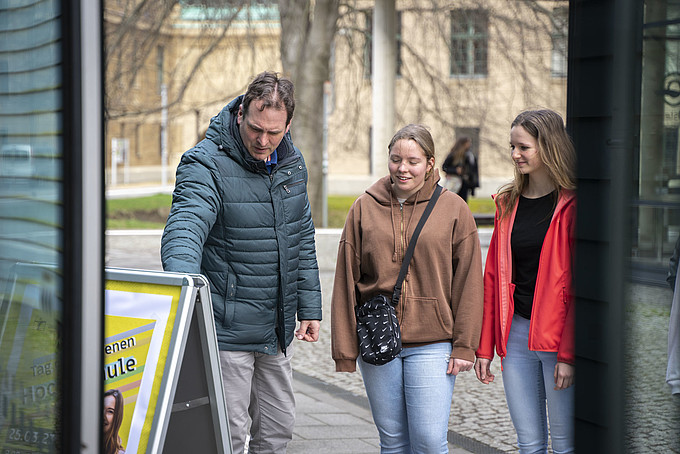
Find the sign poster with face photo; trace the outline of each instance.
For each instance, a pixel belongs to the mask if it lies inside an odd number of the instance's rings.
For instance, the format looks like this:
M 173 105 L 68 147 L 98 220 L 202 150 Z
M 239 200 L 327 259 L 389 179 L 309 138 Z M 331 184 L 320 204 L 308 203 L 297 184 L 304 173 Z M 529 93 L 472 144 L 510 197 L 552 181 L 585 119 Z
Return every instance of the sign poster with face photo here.
M 16 264 L 11 273 L 13 277 L 10 281 L 0 308 L 0 444 L 3 452 L 27 454 L 32 453 L 55 453 L 59 450 L 57 409 L 59 401 L 58 368 L 61 311 L 60 280 L 55 268 L 48 265 Z
M 105 338 L 103 354 L 104 358 L 103 439 L 106 454 L 135 453 L 146 452 L 167 359 L 182 288 L 178 286 L 109 280 L 106 284 L 105 303 Z

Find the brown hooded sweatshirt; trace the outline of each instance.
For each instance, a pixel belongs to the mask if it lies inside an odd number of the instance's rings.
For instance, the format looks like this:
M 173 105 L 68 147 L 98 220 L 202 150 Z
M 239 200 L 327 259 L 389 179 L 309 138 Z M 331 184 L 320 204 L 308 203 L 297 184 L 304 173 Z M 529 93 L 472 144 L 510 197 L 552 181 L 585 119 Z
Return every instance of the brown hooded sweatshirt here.
M 438 342 L 451 342 L 453 347 L 451 357 L 473 361 L 479 341 L 483 309 L 483 275 L 481 261 L 481 251 L 476 224 L 467 204 L 457 195 L 444 189 L 418 239 L 396 310 L 401 330 L 403 346 L 408 347 Z M 389 175 L 380 179 L 355 201 L 348 214 L 340 241 L 331 304 L 331 321 L 332 355 L 338 372 L 352 372 L 356 370 L 356 360 L 359 354 L 354 306 L 380 293 L 391 296 L 408 243 L 439 179 L 436 168 L 422 188 L 400 205 L 392 189 Z

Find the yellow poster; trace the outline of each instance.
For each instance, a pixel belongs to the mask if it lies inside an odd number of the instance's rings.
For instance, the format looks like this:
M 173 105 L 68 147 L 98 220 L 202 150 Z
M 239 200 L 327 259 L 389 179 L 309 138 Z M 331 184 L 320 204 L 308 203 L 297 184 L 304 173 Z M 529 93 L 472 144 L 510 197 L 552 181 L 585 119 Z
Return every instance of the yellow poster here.
M 3 303 L 0 318 L 0 444 L 3 452 L 24 454 L 43 453 L 56 453 L 59 445 L 57 409 L 59 387 L 57 381 L 61 300 L 58 296 L 57 277 L 53 268 L 40 266 L 15 266 L 15 276 L 9 296 Z
M 155 284 L 115 281 L 107 281 L 106 290 L 104 360 L 104 399 L 103 438 L 107 453 L 119 454 L 123 450 L 128 454 L 145 452 L 158 399 L 180 297 L 181 287 Z

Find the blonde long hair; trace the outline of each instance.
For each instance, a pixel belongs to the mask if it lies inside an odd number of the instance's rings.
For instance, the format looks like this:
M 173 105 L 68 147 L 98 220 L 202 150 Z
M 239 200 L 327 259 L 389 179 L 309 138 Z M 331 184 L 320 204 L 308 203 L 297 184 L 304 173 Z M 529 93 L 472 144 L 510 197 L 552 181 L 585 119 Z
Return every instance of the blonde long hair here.
M 547 168 L 549 176 L 559 191 L 565 189 L 572 190 L 576 188 L 575 177 L 576 154 L 572 141 L 566 131 L 562 117 L 557 112 L 547 109 L 522 111 L 512 123 L 510 127 L 521 126 L 536 140 L 538 145 L 538 155 L 541 161 Z M 523 174 L 515 167 L 514 173 L 515 177 L 513 181 L 500 188 L 497 196 L 500 213 L 500 219 L 506 217 L 517 200 L 529 183 L 529 175 Z

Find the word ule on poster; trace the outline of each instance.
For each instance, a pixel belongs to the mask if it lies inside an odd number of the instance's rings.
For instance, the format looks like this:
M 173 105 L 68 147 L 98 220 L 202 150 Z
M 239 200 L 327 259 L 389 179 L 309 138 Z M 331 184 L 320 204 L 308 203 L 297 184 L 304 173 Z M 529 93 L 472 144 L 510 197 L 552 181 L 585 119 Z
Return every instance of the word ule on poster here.
M 133 372 L 137 369 L 137 361 L 135 357 L 120 357 L 115 361 L 106 365 L 105 368 L 105 380 L 109 380 L 124 375 L 128 373 Z

